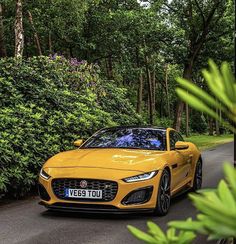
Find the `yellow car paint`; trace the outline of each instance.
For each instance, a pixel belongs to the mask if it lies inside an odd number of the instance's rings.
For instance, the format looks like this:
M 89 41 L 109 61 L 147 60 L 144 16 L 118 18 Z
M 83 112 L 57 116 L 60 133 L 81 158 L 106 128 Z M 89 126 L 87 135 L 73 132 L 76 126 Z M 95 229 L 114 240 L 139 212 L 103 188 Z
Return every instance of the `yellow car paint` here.
M 111 149 L 102 148 L 96 149 L 77 149 L 59 153 L 51 158 L 43 165 L 43 170 L 51 177 L 47 180 L 40 176 L 39 182 L 46 190 L 51 199 L 47 201 L 42 199 L 41 203 L 48 207 L 56 203 L 73 203 L 101 205 L 110 205 L 122 210 L 127 209 L 154 209 L 158 203 L 157 198 L 159 188 L 159 184 L 162 173 L 165 168 L 169 170 L 171 179 L 171 196 L 177 193 L 186 186 L 192 187 L 195 173 L 196 165 L 200 157 L 200 152 L 194 144 L 189 142 L 180 142 L 181 145 L 188 145 L 187 149 L 181 150 L 171 149 L 170 140 L 170 132 L 175 130 L 171 128 L 166 128 L 166 151 L 131 149 L 121 149 L 117 148 Z M 118 190 L 114 200 L 107 202 L 99 201 L 71 200 L 59 199 L 54 193 L 52 187 L 52 180 L 61 178 L 74 179 L 96 179 L 100 180 L 113 181 L 118 183 Z M 154 187 L 149 201 L 139 204 L 132 204 L 126 205 L 121 202 L 130 192 L 140 188 L 145 188 L 150 186 Z M 153 178 L 142 181 L 127 183 L 122 179 L 153 171 L 159 171 Z

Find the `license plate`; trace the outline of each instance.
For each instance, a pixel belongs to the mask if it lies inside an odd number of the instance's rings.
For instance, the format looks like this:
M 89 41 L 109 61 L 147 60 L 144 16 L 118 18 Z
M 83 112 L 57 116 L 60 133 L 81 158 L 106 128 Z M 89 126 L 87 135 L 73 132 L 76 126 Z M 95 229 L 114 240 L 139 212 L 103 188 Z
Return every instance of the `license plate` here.
M 74 198 L 91 199 L 102 199 L 102 190 L 96 190 L 80 189 L 74 189 L 66 188 L 65 191 L 65 196 L 70 198 Z

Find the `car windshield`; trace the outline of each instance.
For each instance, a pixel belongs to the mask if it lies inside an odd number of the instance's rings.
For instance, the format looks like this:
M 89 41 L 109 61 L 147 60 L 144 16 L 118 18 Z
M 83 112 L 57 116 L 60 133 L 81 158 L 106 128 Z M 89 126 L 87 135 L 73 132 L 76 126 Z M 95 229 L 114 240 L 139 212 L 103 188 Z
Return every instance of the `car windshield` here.
M 136 128 L 113 128 L 101 130 L 92 136 L 81 148 L 127 148 L 138 149 L 159 150 L 165 150 L 166 147 L 165 142 L 165 131 L 156 129 Z

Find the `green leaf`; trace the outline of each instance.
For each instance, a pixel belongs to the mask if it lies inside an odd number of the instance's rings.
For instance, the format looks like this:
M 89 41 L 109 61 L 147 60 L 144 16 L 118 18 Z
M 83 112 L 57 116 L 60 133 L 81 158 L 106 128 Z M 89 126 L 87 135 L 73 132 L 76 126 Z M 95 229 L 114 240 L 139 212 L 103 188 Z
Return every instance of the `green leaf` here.
M 224 172 L 226 176 L 226 178 L 228 182 L 233 194 L 234 194 L 234 198 L 236 202 L 236 171 L 232 165 L 228 163 L 225 163 L 224 166 Z
M 231 71 L 228 63 L 224 62 L 223 62 L 221 66 L 221 71 L 223 76 L 223 80 L 227 96 L 228 96 L 230 100 L 234 103 L 236 103 L 236 93 L 234 89 L 235 78 L 234 77 L 232 71 Z
M 195 206 L 201 211 L 205 214 L 209 216 L 216 221 L 218 221 L 222 223 L 223 224 L 228 225 L 234 227 L 236 222 L 236 216 L 232 216 L 231 212 L 227 210 L 229 209 L 228 208 L 224 208 L 224 205 L 223 204 L 219 204 L 209 200 L 208 198 L 200 196 L 191 195 L 191 199 L 193 200 Z
M 178 78 L 176 79 L 180 86 L 188 91 L 194 95 L 200 100 L 206 103 L 212 107 L 219 109 L 223 111 L 226 111 L 224 107 L 215 99 L 213 98 L 206 92 L 191 82 L 183 78 Z
M 151 236 L 140 230 L 130 225 L 127 226 L 127 227 L 132 234 L 137 238 L 141 240 L 146 242 L 147 243 L 153 243 L 153 244 L 157 243 L 155 239 Z
M 198 231 L 202 233 L 206 233 L 204 231 L 203 224 L 197 221 L 170 221 L 168 224 L 168 226 L 183 230 L 188 231 Z
M 179 238 L 179 244 L 183 244 L 192 243 L 192 242 L 196 237 L 196 235 L 191 231 L 186 231 L 188 232 L 182 231 L 180 231 Z
M 235 216 L 236 214 L 236 202 L 233 196 L 224 180 L 221 180 L 218 187 L 219 196 L 220 196 L 222 202 L 224 202 L 226 208 L 227 206 L 231 211 L 235 211 Z
M 148 220 L 147 225 L 149 229 L 149 232 L 154 236 L 157 238 L 157 237 L 166 241 L 167 240 L 165 235 L 163 231 L 161 230 L 159 226 L 158 226 L 154 223 L 150 221 L 149 222 Z
M 218 69 L 215 63 L 211 60 L 209 60 L 210 71 L 209 71 L 205 69 L 202 72 L 204 77 L 207 82 L 208 86 L 213 94 L 217 97 L 219 101 L 220 101 L 224 104 L 231 110 L 232 110 L 233 105 L 232 103 L 225 93 L 226 88 L 219 70 Z
M 220 120 L 219 116 L 216 113 L 216 112 L 211 109 L 204 103 L 198 98 L 195 96 L 180 88 L 176 88 L 176 92 L 181 99 L 187 103 L 192 107 L 200 111 L 204 112 L 208 114 L 212 117 L 216 119 Z
M 209 115 L 217 120 L 227 128 L 236 133 L 236 129 L 228 123 L 221 119 L 217 113 L 210 108 L 198 98 L 191 94 L 181 88 L 176 88 L 176 92 L 181 99 L 192 107 L 199 111 L 203 112 Z M 236 116 L 235 118 L 235 122 L 236 120 Z

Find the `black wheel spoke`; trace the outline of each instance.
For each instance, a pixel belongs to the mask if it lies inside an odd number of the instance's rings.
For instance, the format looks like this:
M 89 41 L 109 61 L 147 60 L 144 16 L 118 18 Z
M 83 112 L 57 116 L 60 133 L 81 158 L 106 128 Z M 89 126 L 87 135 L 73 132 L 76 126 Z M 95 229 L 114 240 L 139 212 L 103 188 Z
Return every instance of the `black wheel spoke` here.
M 167 192 L 169 192 L 170 188 L 170 186 L 166 186 L 168 187 L 164 190 Z
M 157 198 L 155 214 L 162 216 L 166 215 L 169 209 L 170 205 L 170 198 L 171 200 L 170 193 L 170 176 L 169 172 L 165 169 L 164 169 L 160 179 L 159 185 L 159 189 Z
M 202 184 L 202 164 L 199 160 L 196 167 L 195 178 L 195 187 L 196 185 L 195 190 L 196 190 L 200 189 Z
M 168 174 L 164 174 L 161 179 L 160 186 L 160 191 L 161 189 L 160 195 L 161 193 L 160 198 L 160 204 L 163 212 L 167 212 L 169 208 L 170 202 L 170 181 L 169 176 Z

